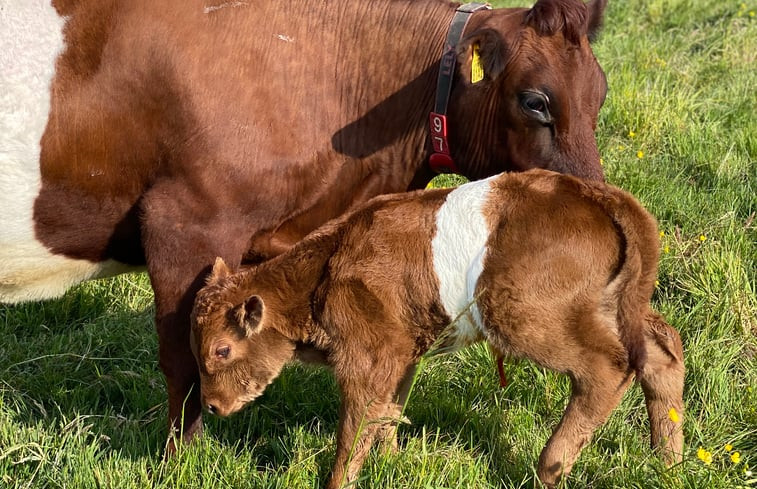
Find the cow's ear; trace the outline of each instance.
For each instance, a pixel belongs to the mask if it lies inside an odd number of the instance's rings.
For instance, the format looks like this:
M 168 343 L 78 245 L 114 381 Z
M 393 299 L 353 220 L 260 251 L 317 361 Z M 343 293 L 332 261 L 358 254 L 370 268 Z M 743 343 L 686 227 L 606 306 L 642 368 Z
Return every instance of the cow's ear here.
M 262 321 L 264 309 L 264 304 L 261 296 L 253 295 L 242 303 L 236 306 L 233 311 L 236 322 L 246 337 L 250 337 L 261 331 L 262 327 Z
M 459 43 L 457 50 L 457 60 L 461 77 L 469 83 L 474 84 L 494 80 L 504 71 L 505 65 L 506 48 L 505 43 L 499 34 L 491 29 L 483 29 L 474 32 Z
M 587 35 L 590 41 L 594 41 L 597 37 L 602 27 L 605 9 L 607 4 L 607 0 L 590 0 L 586 5 L 588 13 L 587 26 Z
M 207 284 L 211 284 L 216 283 L 222 279 L 228 277 L 232 272 L 221 257 L 216 257 L 215 261 L 212 268 L 211 272 L 207 280 Z

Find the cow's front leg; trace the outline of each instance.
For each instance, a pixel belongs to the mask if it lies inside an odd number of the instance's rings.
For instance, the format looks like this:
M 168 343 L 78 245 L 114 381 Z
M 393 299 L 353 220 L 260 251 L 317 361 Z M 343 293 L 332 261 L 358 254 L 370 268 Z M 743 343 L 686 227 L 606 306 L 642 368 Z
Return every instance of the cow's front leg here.
M 142 227 L 147 266 L 155 296 L 156 312 L 156 325 L 159 342 L 159 366 L 167 379 L 169 436 L 166 452 L 170 456 L 176 449 L 178 440 L 189 441 L 202 430 L 199 376 L 195 359 L 191 351 L 189 340 L 190 328 L 189 321 L 195 295 L 204 282 L 205 277 L 216 256 L 220 256 L 233 267 L 239 265 L 250 234 L 239 225 L 239 219 L 214 217 L 211 221 L 198 210 L 199 199 L 188 198 L 182 188 L 154 187 L 144 200 Z
M 197 289 L 188 277 L 180 277 L 178 273 L 174 283 L 175 288 L 161 280 L 156 280 L 151 272 L 151 279 L 155 290 L 156 310 L 156 325 L 159 343 L 159 365 L 165 377 L 168 397 L 168 426 L 169 430 L 166 448 L 166 455 L 171 455 L 176 451 L 179 440 L 190 442 L 193 436 L 201 434 L 202 425 L 199 376 L 195 360 L 189 346 L 189 318 L 192 300 Z M 201 275 L 202 268 L 200 265 L 197 277 Z

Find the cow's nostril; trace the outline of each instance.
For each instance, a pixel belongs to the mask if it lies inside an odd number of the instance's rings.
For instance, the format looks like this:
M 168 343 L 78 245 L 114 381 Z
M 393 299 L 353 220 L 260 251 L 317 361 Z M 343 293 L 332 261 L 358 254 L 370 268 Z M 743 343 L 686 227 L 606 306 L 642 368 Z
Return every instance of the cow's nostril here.
M 211 414 L 215 414 L 216 408 L 214 405 L 210 404 L 207 405 L 207 409 Z

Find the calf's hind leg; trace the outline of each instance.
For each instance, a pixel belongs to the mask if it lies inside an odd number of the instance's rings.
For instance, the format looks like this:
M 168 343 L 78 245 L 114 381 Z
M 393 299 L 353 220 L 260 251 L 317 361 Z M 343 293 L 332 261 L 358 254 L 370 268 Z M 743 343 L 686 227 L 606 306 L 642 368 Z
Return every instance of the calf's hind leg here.
M 570 401 L 562 418 L 539 457 L 537 476 L 547 488 L 555 487 L 560 478 L 568 474 L 583 448 L 590 440 L 594 431 L 603 424 L 613 409 L 617 406 L 632 380 L 634 375 L 605 355 L 597 353 L 583 356 L 582 366 L 571 374 L 572 390 Z
M 661 449 L 665 463 L 669 465 L 682 461 L 683 435 L 682 427 L 684 410 L 682 397 L 683 393 L 684 377 L 683 351 L 681 341 L 677 331 L 667 324 L 659 314 L 650 313 L 645 317 L 644 332 L 648 357 L 640 381 L 644 393 L 650 424 L 652 449 Z

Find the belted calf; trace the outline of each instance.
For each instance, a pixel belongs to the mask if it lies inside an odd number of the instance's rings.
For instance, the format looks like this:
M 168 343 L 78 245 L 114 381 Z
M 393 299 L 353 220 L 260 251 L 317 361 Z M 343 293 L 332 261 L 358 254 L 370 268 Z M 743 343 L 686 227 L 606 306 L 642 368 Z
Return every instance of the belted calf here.
M 192 317 L 192 348 L 200 366 L 202 403 L 210 411 L 226 417 L 260 395 L 290 359 L 317 356 L 332 367 L 343 395 L 335 464 L 329 489 L 354 480 L 376 436 L 396 446 L 396 424 L 420 356 L 432 348 L 456 349 L 486 339 L 498 354 L 528 358 L 543 366 L 570 375 L 572 395 L 562 419 L 540 455 L 537 476 L 550 488 L 570 471 L 582 448 L 618 403 L 635 376 L 645 393 L 654 447 L 660 446 L 667 463 L 681 459 L 683 437 L 680 422 L 670 409 L 682 416 L 683 358 L 679 334 L 649 308 L 655 280 L 659 246 L 656 221 L 630 194 L 610 186 L 539 170 L 520 174 L 505 174 L 458 187 L 378 197 L 349 214 L 322 227 L 286 253 L 250 269 L 233 274 L 219 258 L 205 287 L 198 293 Z

